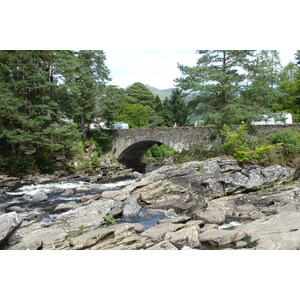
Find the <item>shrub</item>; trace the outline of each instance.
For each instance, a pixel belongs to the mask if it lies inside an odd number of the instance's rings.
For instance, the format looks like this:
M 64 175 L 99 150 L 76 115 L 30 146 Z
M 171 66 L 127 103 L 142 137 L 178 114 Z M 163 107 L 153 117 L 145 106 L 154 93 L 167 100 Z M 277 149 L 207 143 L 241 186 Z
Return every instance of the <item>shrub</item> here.
M 173 156 L 176 152 L 176 151 L 168 146 L 163 144 L 159 146 L 160 145 L 155 144 L 149 149 L 145 152 L 144 156 L 148 158 L 157 157 L 169 158 L 169 157 Z
M 253 147 L 253 143 L 249 142 L 246 138 L 248 131 L 247 124 L 243 124 L 235 131 L 231 130 L 228 126 L 224 125 L 220 133 L 224 136 L 225 140 L 224 144 L 222 146 L 226 154 L 231 155 L 240 162 L 245 162 L 261 160 L 272 150 L 278 147 L 283 144 L 268 145 L 270 144 L 264 144 Z
M 106 225 L 111 225 L 116 223 L 116 222 L 113 216 L 111 215 L 106 215 L 108 216 L 104 216 L 104 220 Z
M 294 152 L 298 154 L 300 154 L 300 132 L 295 132 L 290 129 L 288 129 L 283 132 L 279 132 L 269 137 L 269 141 L 273 144 L 281 144 L 285 147 Z

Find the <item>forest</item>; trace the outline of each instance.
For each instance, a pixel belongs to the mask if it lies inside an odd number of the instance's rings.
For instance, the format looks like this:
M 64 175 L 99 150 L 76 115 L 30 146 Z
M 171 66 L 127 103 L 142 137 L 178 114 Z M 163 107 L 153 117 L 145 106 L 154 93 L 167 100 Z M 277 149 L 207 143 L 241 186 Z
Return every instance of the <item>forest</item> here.
M 250 124 L 274 113 L 280 119 L 280 113 L 292 113 L 294 123 L 300 122 L 300 50 L 296 51 L 294 61 L 282 67 L 278 50 L 197 50 L 198 58 L 193 67 L 177 64 L 183 76 L 174 79 L 175 86 L 170 97 L 162 99 L 155 95 L 142 83 L 136 82 L 126 88 L 110 85 L 110 71 L 106 64 L 105 52 L 101 50 L 82 50 L 78 51 L 56 50 L 0 50 L 0 173 L 9 174 L 23 174 L 35 172 L 50 173 L 56 170 L 55 157 L 64 156 L 71 159 L 74 155 L 84 152 L 85 146 L 94 142 L 98 157 L 111 149 L 110 129 L 115 122 L 123 121 L 129 124 L 130 128 L 169 127 L 176 122 L 178 126 L 194 126 L 195 121 L 202 125 L 215 125 L 218 130 L 224 130 L 224 126 L 231 125 Z M 95 124 L 101 124 L 105 129 L 98 128 Z

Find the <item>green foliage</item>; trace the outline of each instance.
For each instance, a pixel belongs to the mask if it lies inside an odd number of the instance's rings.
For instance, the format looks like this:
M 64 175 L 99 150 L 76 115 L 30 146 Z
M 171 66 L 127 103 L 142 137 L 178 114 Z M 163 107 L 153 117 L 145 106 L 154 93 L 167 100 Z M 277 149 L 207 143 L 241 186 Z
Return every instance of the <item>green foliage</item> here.
M 106 225 L 111 225 L 116 223 L 116 222 L 113 216 L 111 215 L 107 215 L 103 218 L 104 220 Z
M 171 94 L 170 98 L 165 98 L 162 108 L 163 108 L 162 113 L 164 120 L 166 125 L 170 127 L 176 122 L 178 126 L 186 126 L 190 125 L 189 116 L 190 118 L 191 113 L 191 109 L 185 101 L 185 97 L 180 89 L 174 89 Z
M 177 152 L 172 148 L 171 148 L 168 146 L 163 144 L 159 146 L 160 145 L 156 144 L 149 149 L 145 152 L 144 156 L 148 158 L 157 157 L 161 157 L 168 158 L 174 155 Z
M 123 121 L 127 123 L 128 123 L 131 128 L 138 128 L 147 127 L 149 122 L 149 114 L 150 114 L 152 110 L 150 106 L 145 106 L 138 104 L 126 104 L 124 105 L 123 105 L 120 113 L 116 121 Z
M 59 74 L 55 73 L 60 71 L 60 63 L 69 51 L 6 51 L 0 50 L 0 138 L 1 142 L 0 151 L 0 157 L 2 157 L 1 172 L 13 172 L 11 166 L 15 166 L 15 170 L 16 174 L 33 170 L 44 172 L 53 172 L 55 169 L 53 159 L 56 155 L 63 154 L 71 155 L 79 149 L 74 148 L 80 138 L 78 130 L 75 124 L 66 123 L 62 121 L 63 115 L 60 110 L 60 106 L 61 98 L 64 99 L 61 86 L 58 81 Z M 9 161 L 11 165 L 6 164 Z
M 247 124 L 243 124 L 242 126 L 238 127 L 236 131 L 232 130 L 226 125 L 225 124 L 221 130 L 221 134 L 225 137 L 225 141 L 223 145 L 222 146 L 225 151 L 227 154 L 232 155 L 238 152 L 239 151 L 244 151 L 248 149 L 246 145 L 246 141 L 245 137 L 248 131 L 247 126 Z
M 281 144 L 288 149 L 298 154 L 300 154 L 300 132 L 296 132 L 291 130 L 292 129 L 288 129 L 283 132 L 279 132 L 269 137 L 269 141 L 273 144 Z
M 94 145 L 95 143 L 96 150 L 99 156 L 103 153 L 107 152 L 111 149 L 113 140 L 112 139 L 112 135 L 107 130 L 99 129 L 89 130 L 89 136 L 91 136 L 90 143 L 91 141 Z
M 220 129 L 225 124 L 229 125 L 238 124 L 244 122 L 249 124 L 253 121 L 259 121 L 264 115 L 274 110 L 273 104 L 284 100 L 285 94 L 279 87 L 280 76 L 281 68 L 278 51 L 272 50 L 251 51 L 247 50 L 198 50 L 197 52 L 200 56 L 195 67 L 177 65 L 184 76 L 175 80 L 178 86 L 195 97 L 189 104 L 193 109 L 194 118 L 197 114 L 206 124 L 213 125 L 217 125 Z
M 220 133 L 224 136 L 225 140 L 224 144 L 222 146 L 226 154 L 231 155 L 240 162 L 245 162 L 263 159 L 267 153 L 279 146 L 281 144 L 275 145 L 261 145 L 251 149 L 250 147 L 251 145 L 246 138 L 247 132 L 248 134 L 248 129 L 247 124 L 243 124 L 242 126 L 238 127 L 235 131 L 230 129 L 227 125 L 224 125 Z
M 137 100 L 137 104 L 143 105 L 145 106 L 149 106 L 154 109 L 155 105 L 155 97 L 152 93 L 146 86 L 139 82 L 135 82 L 135 83 L 128 87 L 126 90 L 128 96 L 133 98 Z

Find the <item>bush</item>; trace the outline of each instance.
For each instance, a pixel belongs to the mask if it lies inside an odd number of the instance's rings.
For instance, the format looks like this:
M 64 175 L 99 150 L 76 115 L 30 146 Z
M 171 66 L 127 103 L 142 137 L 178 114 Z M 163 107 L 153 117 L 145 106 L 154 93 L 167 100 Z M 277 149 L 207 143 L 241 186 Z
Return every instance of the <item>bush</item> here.
M 0 158 L 0 174 L 5 174 L 13 176 L 16 175 L 20 175 L 27 174 L 31 172 L 37 171 L 35 166 L 33 160 L 28 157 L 10 157 L 8 158 Z
M 243 124 L 235 131 L 231 130 L 228 126 L 224 125 L 222 131 L 221 129 L 221 134 L 224 136 L 225 140 L 224 144 L 222 146 L 226 154 L 231 155 L 240 162 L 245 162 L 261 160 L 267 156 L 271 151 L 283 144 L 278 143 L 274 145 L 264 144 L 253 147 L 253 143 L 249 142 L 246 138 L 247 132 L 248 134 L 248 129 L 247 124 Z
M 288 129 L 283 132 L 279 132 L 269 137 L 269 141 L 273 144 L 279 144 L 279 143 L 293 152 L 300 154 L 300 132 L 295 132 L 290 129 Z
M 111 215 L 106 215 L 108 216 L 104 216 L 104 220 L 106 225 L 111 225 L 116 223 L 116 222 L 113 216 Z
M 168 146 L 163 144 L 159 146 L 160 145 L 155 144 L 149 149 L 145 152 L 144 156 L 148 158 L 159 157 L 168 158 L 172 156 L 176 153 L 176 151 Z

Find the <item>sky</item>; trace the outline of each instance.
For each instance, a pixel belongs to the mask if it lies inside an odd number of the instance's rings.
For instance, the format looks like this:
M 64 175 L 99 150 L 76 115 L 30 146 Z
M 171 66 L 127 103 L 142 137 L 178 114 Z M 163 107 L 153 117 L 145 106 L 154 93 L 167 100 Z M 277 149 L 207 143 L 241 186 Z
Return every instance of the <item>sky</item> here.
M 123 88 L 127 87 L 135 82 L 141 82 L 160 89 L 172 88 L 174 85 L 174 79 L 181 76 L 181 73 L 177 67 L 178 63 L 191 66 L 195 65 L 198 57 L 195 50 L 107 50 L 105 53 L 107 58 L 106 63 L 111 72 L 110 76 L 113 80 L 109 83 Z M 286 65 L 289 61 L 293 61 L 296 50 L 280 50 L 280 54 L 282 65 Z

